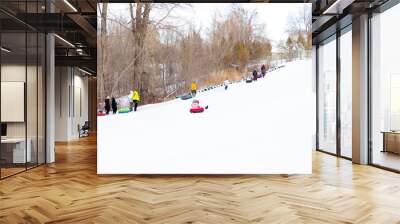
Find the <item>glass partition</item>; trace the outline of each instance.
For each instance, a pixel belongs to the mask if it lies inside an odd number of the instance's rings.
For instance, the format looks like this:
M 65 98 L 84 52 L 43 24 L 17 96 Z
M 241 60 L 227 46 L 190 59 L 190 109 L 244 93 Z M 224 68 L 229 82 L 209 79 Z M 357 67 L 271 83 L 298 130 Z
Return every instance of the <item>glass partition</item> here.
M 0 100 L 1 141 L 0 148 L 0 178 L 4 178 L 36 166 L 45 163 L 45 71 L 45 61 L 46 57 L 45 48 L 46 40 L 44 34 L 4 13 L 0 12 L 0 44 L 1 48 L 0 67 L 0 82 L 1 80 L 0 91 L 1 95 Z M 37 13 L 43 11 L 43 1 L 30 1 L 27 6 L 27 1 L 11 2 L 5 2 L 1 1 L 0 7 L 13 8 L 19 13 L 29 12 L 30 13 Z M 8 21 L 4 24 L 2 21 Z
M 25 108 L 26 90 L 26 82 L 27 68 L 26 64 L 27 58 L 27 51 L 26 44 L 27 40 L 25 32 L 6 33 L 2 32 L 1 37 L 2 54 L 1 61 L 1 84 L 0 88 L 1 92 L 1 104 L 0 108 L 1 112 L 1 145 L 0 145 L 2 164 L 2 178 L 26 170 L 26 163 L 31 161 L 31 151 L 26 151 L 26 127 L 26 112 Z
M 46 86 L 45 81 L 46 81 L 45 76 L 46 55 L 45 48 L 46 41 L 44 33 L 38 33 L 38 62 L 37 69 L 38 67 L 37 84 L 37 117 L 37 127 L 38 131 L 37 136 L 37 161 L 39 165 L 45 163 L 46 156 L 45 153 L 45 101 L 46 97 L 45 95 L 46 91 L 45 90 Z
M 37 138 L 38 126 L 38 112 L 37 102 L 38 94 L 37 82 L 38 76 L 38 47 L 37 49 L 38 41 L 38 34 L 34 32 L 27 32 L 27 50 L 28 54 L 27 61 L 27 73 L 26 102 L 27 124 L 27 151 L 30 152 L 30 158 L 28 161 L 27 166 L 28 168 L 33 167 L 37 165 L 38 153 L 37 154 L 38 144 Z
M 45 86 L 38 82 L 43 81 L 42 76 L 45 55 L 44 48 L 45 44 L 44 34 L 38 32 L 32 29 L 27 29 L 27 50 L 28 54 L 27 61 L 27 97 L 26 101 L 27 107 L 26 106 L 27 114 L 27 150 L 31 152 L 31 161 L 27 165 L 28 168 L 34 167 L 43 162 L 44 143 L 39 145 L 39 141 L 43 141 L 43 135 L 39 133 L 44 125 L 40 125 L 39 121 L 44 122 L 44 120 L 39 118 L 39 112 L 43 114 L 44 110 L 39 110 L 43 104 L 44 96 L 43 94 Z M 41 1 L 33 1 L 28 3 L 26 11 L 29 13 L 43 13 L 45 9 L 45 2 Z M 40 96 L 43 97 L 39 103 Z M 34 17 L 34 19 L 38 19 L 38 17 Z

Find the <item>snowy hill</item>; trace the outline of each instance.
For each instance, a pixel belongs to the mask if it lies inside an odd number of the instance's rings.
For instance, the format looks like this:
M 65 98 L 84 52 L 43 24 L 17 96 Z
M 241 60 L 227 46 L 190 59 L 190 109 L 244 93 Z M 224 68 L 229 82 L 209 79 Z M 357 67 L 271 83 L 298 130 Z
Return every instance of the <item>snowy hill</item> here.
M 311 163 L 312 134 L 315 126 L 314 117 L 314 96 L 312 92 L 311 67 L 311 60 L 304 60 L 287 63 L 285 67 L 269 73 L 265 78 L 252 83 L 242 82 L 230 85 L 226 92 L 223 87 L 204 92 L 198 93 L 196 97 L 202 106 L 208 105 L 209 109 L 202 113 L 196 114 L 188 113 L 192 100 L 183 100 L 177 99 L 166 102 L 139 107 L 137 112 L 107 116 L 98 118 L 98 173 L 140 174 L 153 173 L 289 173 L 311 173 Z

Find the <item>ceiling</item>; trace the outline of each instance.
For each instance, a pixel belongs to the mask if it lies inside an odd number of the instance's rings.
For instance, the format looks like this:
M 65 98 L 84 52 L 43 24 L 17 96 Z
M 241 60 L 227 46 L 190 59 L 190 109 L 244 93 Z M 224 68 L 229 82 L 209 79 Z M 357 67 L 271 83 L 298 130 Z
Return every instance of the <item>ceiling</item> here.
M 312 13 L 313 15 L 312 19 L 313 25 L 312 30 L 313 40 L 313 44 L 316 44 L 331 36 L 336 33 L 336 31 L 341 29 L 351 24 L 352 22 L 352 18 L 357 16 L 363 13 L 373 12 L 374 11 L 385 3 L 390 0 L 313 0 L 313 9 Z
M 11 36 L 18 36 L 18 32 L 24 31 L 27 28 L 44 32 L 53 32 L 58 35 L 55 42 L 56 46 L 56 65 L 74 66 L 78 66 L 95 74 L 97 65 L 96 61 L 97 49 L 97 13 L 96 11 L 97 3 L 105 0 L 48 0 L 49 4 L 45 4 L 46 0 L 29 1 L 7 0 L 1 0 L 0 5 L 0 20 L 2 31 L 15 34 L 9 34 L 5 37 L 15 41 L 17 46 L 20 38 Z M 319 42 L 335 33 L 337 29 L 351 24 L 352 17 L 364 12 L 375 9 L 389 0 L 263 0 L 257 1 L 250 2 L 289 3 L 312 3 L 312 20 L 313 24 L 312 31 L 314 44 Z M 112 3 L 121 2 L 132 2 L 132 0 L 107 0 Z M 208 2 L 232 2 L 232 0 L 208 0 Z M 189 2 L 202 2 L 202 0 L 193 0 Z M 171 0 L 171 2 L 179 2 L 179 0 Z M 238 2 L 249 2 L 247 1 L 235 1 Z
M 2 38 L 8 38 L 1 43 L 7 42 L 8 47 L 14 49 L 6 58 L 18 58 L 18 55 L 25 55 L 24 31 L 28 28 L 28 32 L 53 32 L 56 34 L 55 41 L 55 61 L 56 65 L 65 66 L 77 66 L 95 75 L 97 66 L 96 60 L 97 54 L 96 50 L 97 42 L 96 38 L 97 28 L 97 16 L 96 12 L 97 0 L 49 0 L 47 6 L 45 0 L 26 1 L 10 0 L 1 0 L 0 5 L 0 18 L 1 28 L 3 33 Z M 35 46 L 27 44 L 27 51 L 28 53 L 27 58 L 31 58 L 29 52 L 34 52 Z

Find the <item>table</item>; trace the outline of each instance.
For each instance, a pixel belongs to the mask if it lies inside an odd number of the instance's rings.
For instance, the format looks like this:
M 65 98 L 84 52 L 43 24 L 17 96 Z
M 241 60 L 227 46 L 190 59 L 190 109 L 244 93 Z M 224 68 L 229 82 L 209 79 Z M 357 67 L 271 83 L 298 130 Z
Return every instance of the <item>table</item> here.
M 382 152 L 390 152 L 398 154 L 400 154 L 400 131 L 384 131 L 380 133 L 383 133 L 383 148 Z
M 2 153 L 2 158 L 6 160 L 7 163 L 11 163 L 18 164 L 22 163 L 31 162 L 31 156 L 32 158 L 31 150 L 31 146 L 32 142 L 30 138 L 27 138 L 25 143 L 25 138 L 7 138 L 5 139 L 1 139 L 2 150 L 1 155 Z M 28 143 L 26 149 L 26 153 L 25 150 L 25 146 L 26 142 Z

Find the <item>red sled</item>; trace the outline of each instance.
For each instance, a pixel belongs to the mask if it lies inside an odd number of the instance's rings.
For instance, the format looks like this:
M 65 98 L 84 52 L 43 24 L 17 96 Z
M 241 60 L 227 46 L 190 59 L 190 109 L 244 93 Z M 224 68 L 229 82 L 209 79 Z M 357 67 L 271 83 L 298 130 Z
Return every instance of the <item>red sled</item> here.
M 190 113 L 200 113 L 204 111 L 204 108 L 203 107 L 200 107 L 196 108 L 192 108 L 190 109 Z

